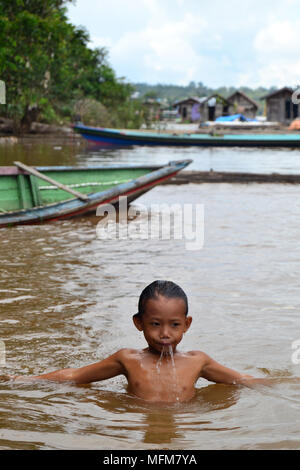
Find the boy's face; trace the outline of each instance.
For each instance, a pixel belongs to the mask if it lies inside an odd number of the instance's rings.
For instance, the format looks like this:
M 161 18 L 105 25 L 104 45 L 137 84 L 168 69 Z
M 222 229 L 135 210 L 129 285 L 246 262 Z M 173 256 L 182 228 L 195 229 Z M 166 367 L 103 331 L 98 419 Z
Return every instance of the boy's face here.
M 144 333 L 144 336 L 149 346 L 150 350 L 160 353 L 164 351 L 168 352 L 171 345 L 173 351 L 175 351 L 177 344 L 179 344 L 182 339 L 183 335 L 188 329 L 193 318 L 185 316 L 186 310 L 185 302 L 179 298 L 168 298 L 160 296 L 156 299 L 151 299 L 147 301 L 146 308 L 141 318 L 137 317 L 134 318 L 135 326 Z

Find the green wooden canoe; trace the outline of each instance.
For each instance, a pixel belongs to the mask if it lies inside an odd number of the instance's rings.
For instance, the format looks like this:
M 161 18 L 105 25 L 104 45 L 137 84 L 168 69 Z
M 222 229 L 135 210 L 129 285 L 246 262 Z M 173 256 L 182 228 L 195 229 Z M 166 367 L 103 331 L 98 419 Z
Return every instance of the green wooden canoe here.
M 96 211 L 96 209 L 100 204 L 117 203 L 120 196 L 126 196 L 129 203 L 160 183 L 175 175 L 179 171 L 187 166 L 192 160 L 183 160 L 185 161 L 171 162 L 164 166 L 105 165 L 82 167 L 34 167 L 41 174 L 66 188 L 62 189 L 16 166 L 6 167 L 0 167 L 0 228 L 19 224 L 30 224 L 73 217 Z M 78 193 L 79 198 L 67 191 L 72 190 Z

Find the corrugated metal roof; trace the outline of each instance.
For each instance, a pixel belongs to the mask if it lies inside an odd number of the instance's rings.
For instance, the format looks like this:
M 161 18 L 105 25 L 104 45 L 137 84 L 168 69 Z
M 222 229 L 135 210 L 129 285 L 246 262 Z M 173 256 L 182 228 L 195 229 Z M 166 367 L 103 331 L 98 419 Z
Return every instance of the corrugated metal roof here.
M 284 91 L 287 91 L 291 93 L 291 94 L 295 91 L 292 88 L 288 87 L 283 87 L 283 88 L 276 90 L 260 98 L 261 100 L 269 98 Z
M 189 101 L 193 101 L 200 104 L 205 100 L 208 98 L 206 97 L 198 97 L 192 96 L 194 97 L 188 97 L 182 100 L 176 101 L 173 105 L 173 106 L 177 106 L 178 105 Z
M 180 100 L 174 103 L 173 106 L 176 106 L 180 104 L 184 103 L 188 101 L 193 101 L 197 103 L 202 104 L 206 102 L 215 97 L 217 97 L 221 98 L 223 102 L 228 103 L 228 100 L 221 95 L 217 93 L 215 93 L 209 96 L 199 97 L 194 97 L 196 96 L 185 98 L 187 99 Z
M 247 95 L 243 92 L 239 90 L 236 91 L 226 99 L 229 101 L 237 94 L 240 94 L 242 96 L 250 102 L 256 107 L 258 108 L 259 107 L 255 100 L 254 100 Z

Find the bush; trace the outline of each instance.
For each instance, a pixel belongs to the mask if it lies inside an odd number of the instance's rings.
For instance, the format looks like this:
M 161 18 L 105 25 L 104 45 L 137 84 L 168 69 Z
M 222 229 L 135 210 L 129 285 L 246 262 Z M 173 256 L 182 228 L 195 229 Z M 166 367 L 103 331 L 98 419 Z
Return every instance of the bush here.
M 105 127 L 111 127 L 111 122 L 109 114 L 105 106 L 98 101 L 94 99 L 89 98 L 85 98 L 80 100 L 75 103 L 74 108 L 74 115 L 76 120 L 82 121 L 85 125 Z

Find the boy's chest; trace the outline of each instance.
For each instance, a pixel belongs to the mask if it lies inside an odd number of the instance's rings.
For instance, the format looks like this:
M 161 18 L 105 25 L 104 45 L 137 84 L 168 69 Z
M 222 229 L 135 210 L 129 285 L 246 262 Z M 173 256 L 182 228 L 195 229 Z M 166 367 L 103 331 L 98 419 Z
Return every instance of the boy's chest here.
M 192 364 L 176 362 L 171 360 L 165 361 L 151 361 L 147 360 L 135 363 L 128 367 L 128 382 L 130 390 L 137 395 L 148 400 L 155 399 L 173 402 L 190 398 L 194 393 L 194 386 L 198 376 L 198 372 Z

